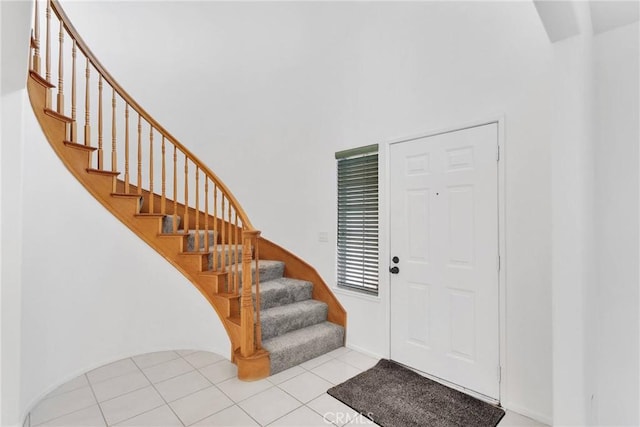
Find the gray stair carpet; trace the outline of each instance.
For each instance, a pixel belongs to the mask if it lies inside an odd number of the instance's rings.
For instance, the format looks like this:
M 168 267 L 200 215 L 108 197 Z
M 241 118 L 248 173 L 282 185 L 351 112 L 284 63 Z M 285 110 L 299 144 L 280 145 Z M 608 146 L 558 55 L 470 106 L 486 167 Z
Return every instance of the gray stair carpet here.
M 263 346 L 270 354 L 271 376 L 277 373 L 338 348 L 343 345 L 344 337 L 344 328 L 330 322 L 326 321 L 321 323 L 297 330 L 263 341 Z
M 326 321 L 328 312 L 328 308 L 326 304 L 320 301 L 310 299 L 302 301 L 274 307 L 266 310 L 262 310 L 260 315 L 262 335 L 262 339 L 265 340 L 279 336 L 292 331 L 310 326 Z
M 259 260 L 258 265 L 260 279 L 260 283 L 264 283 L 271 280 L 283 277 L 284 273 L 285 263 L 280 261 L 263 260 Z M 251 266 L 252 278 L 252 283 L 255 284 L 255 262 L 252 262 Z M 242 269 L 239 265 L 238 272 L 238 276 L 240 283 L 242 276 Z M 231 270 L 235 276 L 235 267 Z
M 272 308 L 311 299 L 312 297 L 313 283 L 295 279 L 280 277 L 282 278 L 275 279 L 260 283 L 260 306 L 263 311 Z M 252 290 L 255 299 L 256 288 L 253 285 Z

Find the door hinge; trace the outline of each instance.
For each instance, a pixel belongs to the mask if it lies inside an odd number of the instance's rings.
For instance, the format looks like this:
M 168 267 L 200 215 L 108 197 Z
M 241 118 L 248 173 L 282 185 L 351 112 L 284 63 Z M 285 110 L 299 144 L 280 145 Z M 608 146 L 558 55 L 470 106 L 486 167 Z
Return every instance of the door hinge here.
M 499 161 L 500 159 L 500 147 L 498 144 L 496 154 L 496 160 Z
M 497 375 L 498 381 L 500 384 L 501 380 L 501 366 L 498 366 L 497 371 Z
M 499 254 L 498 257 L 497 267 L 498 273 L 501 269 L 501 258 Z

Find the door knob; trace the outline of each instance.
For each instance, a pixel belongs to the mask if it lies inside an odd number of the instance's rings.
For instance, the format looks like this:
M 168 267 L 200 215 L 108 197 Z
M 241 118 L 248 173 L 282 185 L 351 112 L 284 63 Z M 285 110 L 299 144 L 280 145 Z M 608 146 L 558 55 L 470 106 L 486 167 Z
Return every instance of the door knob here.
M 389 272 L 390 270 L 390 273 L 394 274 L 398 274 L 399 272 L 399 268 L 396 266 L 392 266 L 394 267 L 390 267 Z

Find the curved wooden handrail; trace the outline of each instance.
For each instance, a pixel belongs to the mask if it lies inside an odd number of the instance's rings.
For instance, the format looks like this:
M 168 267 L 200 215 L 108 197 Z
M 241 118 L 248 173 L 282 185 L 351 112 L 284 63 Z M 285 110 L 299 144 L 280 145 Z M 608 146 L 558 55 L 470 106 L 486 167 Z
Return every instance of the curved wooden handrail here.
M 220 188 L 223 193 L 232 203 L 241 220 L 244 227 L 247 231 L 251 231 L 255 230 L 246 213 L 233 194 L 225 184 L 203 163 L 187 148 L 158 122 L 141 106 L 135 100 L 117 81 L 107 70 L 97 58 L 77 31 L 64 11 L 58 0 L 50 0 L 52 9 L 58 18 L 62 21 L 65 28 L 71 37 L 76 41 L 78 49 L 84 54 L 91 64 L 128 105 L 129 105 L 138 113 L 155 129 L 161 133 L 167 140 L 177 147 L 184 154 Z

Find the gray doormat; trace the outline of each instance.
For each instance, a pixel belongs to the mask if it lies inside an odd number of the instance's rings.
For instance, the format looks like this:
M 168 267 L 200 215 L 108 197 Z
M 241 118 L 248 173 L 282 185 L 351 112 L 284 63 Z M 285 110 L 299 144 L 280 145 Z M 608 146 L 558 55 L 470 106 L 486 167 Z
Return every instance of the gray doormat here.
M 500 408 L 496 407 L 424 377 L 394 362 L 382 359 L 374 367 L 328 390 L 327 393 L 383 427 L 451 427 L 495 427 L 506 413 Z

